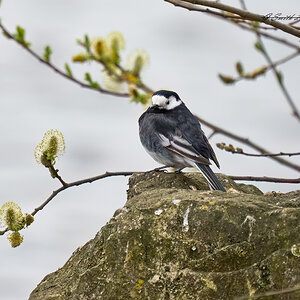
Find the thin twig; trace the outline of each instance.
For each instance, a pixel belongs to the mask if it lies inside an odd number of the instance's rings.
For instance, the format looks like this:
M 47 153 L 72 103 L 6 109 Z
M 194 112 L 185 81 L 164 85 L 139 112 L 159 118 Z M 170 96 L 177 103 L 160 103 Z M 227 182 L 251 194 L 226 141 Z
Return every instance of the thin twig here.
M 72 187 L 81 185 L 87 183 L 91 183 L 98 180 L 109 177 L 118 176 L 129 176 L 139 172 L 127 171 L 123 171 L 125 172 L 106 172 L 103 174 L 97 176 L 84 179 L 76 181 L 69 183 L 67 183 L 58 189 L 52 192 L 52 193 L 41 205 L 34 209 L 34 211 L 30 214 L 33 216 L 38 212 L 42 210 L 56 195 L 65 190 Z M 300 183 L 300 178 L 298 179 L 273 178 L 267 177 L 262 177 L 242 176 L 229 176 L 230 178 L 234 180 L 255 181 L 264 181 L 286 183 Z
M 254 77 L 241 76 L 234 78 L 233 79 L 235 83 L 239 81 L 246 80 L 244 79 L 252 80 L 256 78 L 257 78 L 258 75 L 263 75 L 267 72 L 274 69 L 275 68 L 280 65 L 285 63 L 290 60 L 300 55 L 300 49 L 282 58 L 277 61 L 265 66 L 260 67 L 263 69 L 264 67 L 264 71 L 260 73 Z M 294 104 L 294 108 L 296 109 L 297 112 L 297 109 Z M 270 63 L 269 60 L 268 63 Z M 251 73 L 252 72 L 248 73 L 251 74 Z
M 46 168 L 48 168 L 51 175 L 52 177 L 52 175 L 59 180 L 62 185 L 63 186 L 67 186 L 67 184 L 58 173 L 58 169 L 57 171 L 52 164 L 48 167 Z
M 197 116 L 196 116 L 199 121 L 206 126 L 212 129 L 218 133 L 222 134 L 240 142 L 247 145 L 261 153 L 271 153 L 271 152 L 258 145 L 247 138 L 245 138 L 231 132 L 217 126 Z M 292 163 L 280 157 L 270 157 L 270 159 L 272 159 L 282 164 L 298 171 L 300 171 L 300 166 Z
M 226 15 L 226 14 L 211 10 L 207 8 L 206 9 L 202 9 L 196 6 L 189 3 L 186 3 L 179 0 L 164 0 L 178 7 L 189 10 L 190 11 L 196 11 L 205 13 L 213 15 L 220 18 L 224 19 L 224 20 L 236 25 L 242 29 L 248 30 L 249 31 L 253 33 L 253 26 L 248 24 L 242 23 L 236 20 L 241 20 L 242 19 L 238 16 L 234 16 Z M 289 47 L 300 50 L 300 46 L 285 39 L 277 37 L 277 36 L 269 34 L 257 29 L 258 32 L 263 36 L 267 38 L 282 44 Z M 261 25 L 259 29 L 262 29 Z
M 5 35 L 9 38 L 14 40 L 17 43 L 22 46 L 25 50 L 42 63 L 46 65 L 54 71 L 65 78 L 79 85 L 84 88 L 91 89 L 99 92 L 105 94 L 121 97 L 128 97 L 131 96 L 127 93 L 123 93 L 115 92 L 103 89 L 99 87 L 95 87 L 87 84 L 75 78 L 70 76 L 59 69 L 56 66 L 49 62 L 45 60 L 40 56 L 28 47 L 20 42 L 6 29 L 2 23 L 0 23 L 0 27 Z
M 244 0 L 240 0 L 240 4 L 242 9 L 245 10 L 247 10 L 246 5 Z
M 255 30 L 252 30 L 256 32 L 257 39 L 260 44 L 262 47 L 262 52 L 265 58 L 272 70 L 283 93 L 288 103 L 292 110 L 292 114 L 300 121 L 300 114 L 295 104 L 286 88 L 285 84 L 284 84 L 282 76 L 280 76 L 276 67 L 278 66 L 278 61 L 277 63 L 273 63 L 271 58 L 269 54 L 266 49 L 262 39 L 260 33 Z M 287 57 L 288 60 L 299 54 L 298 50 L 294 55 L 292 55 L 289 57 Z M 244 0 L 240 0 L 244 10 L 246 10 L 246 7 L 243 1 Z M 286 59 L 282 61 L 284 62 L 288 61 Z
M 36 208 L 34 210 L 31 214 L 33 216 L 39 211 L 43 209 L 56 195 L 65 190 L 69 188 L 74 186 L 78 186 L 87 183 L 91 183 L 98 180 L 108 177 L 117 176 L 129 176 L 133 174 L 135 172 L 107 172 L 105 173 L 97 176 L 84 179 L 72 182 L 71 183 L 67 183 L 58 189 L 52 192 L 52 193 L 46 200 L 46 201 Z
M 276 64 L 273 63 L 272 60 L 265 47 L 261 37 L 259 33 L 257 33 L 257 37 L 258 41 L 261 45 L 263 50 L 262 52 L 266 60 L 271 68 L 283 93 L 292 111 L 292 115 L 299 121 L 300 121 L 300 114 L 297 108 L 288 91 L 284 83 L 282 76 L 280 76 L 276 67 Z
M 286 153 L 282 152 L 273 154 L 274 153 L 269 153 L 255 154 L 243 152 L 232 150 L 227 151 L 230 152 L 234 154 L 239 154 L 252 157 L 269 157 L 286 156 L 295 156 L 300 155 L 300 152 L 290 153 Z
M 231 6 L 218 2 L 213 1 L 199 0 L 182 0 L 182 2 L 187 2 L 196 5 L 200 5 L 205 7 L 209 7 L 219 9 L 223 11 L 237 15 L 246 20 L 255 21 L 269 25 L 281 30 L 294 36 L 299 37 L 300 37 L 300 31 L 290 26 L 277 21 L 273 20 L 262 15 L 257 14 L 244 10 Z M 173 4 L 173 0 L 166 0 L 164 1 L 169 2 Z
M 260 181 L 264 182 L 283 183 L 300 183 L 300 178 L 293 179 L 281 178 L 269 177 L 265 176 L 261 177 L 249 176 L 229 176 L 231 175 L 227 176 L 233 180 L 240 181 Z

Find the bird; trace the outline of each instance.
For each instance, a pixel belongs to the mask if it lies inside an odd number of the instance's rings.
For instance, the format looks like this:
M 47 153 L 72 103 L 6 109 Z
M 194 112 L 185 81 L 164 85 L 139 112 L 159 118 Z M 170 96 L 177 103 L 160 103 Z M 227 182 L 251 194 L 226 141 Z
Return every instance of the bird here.
M 166 167 L 172 167 L 180 171 L 186 167 L 195 167 L 203 174 L 209 185 L 210 189 L 215 190 L 226 191 L 210 167 L 212 160 L 219 169 L 220 167 L 219 163 L 213 149 L 209 143 L 207 138 L 201 128 L 200 122 L 190 111 L 176 92 L 167 90 L 158 90 L 152 94 L 152 102 L 148 109 L 141 115 L 138 121 L 139 125 L 139 136 L 142 145 L 151 157 L 156 161 Z

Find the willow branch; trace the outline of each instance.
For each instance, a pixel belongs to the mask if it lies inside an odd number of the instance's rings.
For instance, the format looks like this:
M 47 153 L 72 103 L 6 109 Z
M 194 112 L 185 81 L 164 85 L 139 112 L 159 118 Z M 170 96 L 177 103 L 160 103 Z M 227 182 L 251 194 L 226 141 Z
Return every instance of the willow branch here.
M 246 176 L 227 176 L 233 180 L 240 181 L 259 181 L 264 182 L 283 183 L 300 183 L 300 178 L 292 179 L 282 178 L 270 177 L 264 176 L 264 177 Z
M 75 186 L 79 186 L 86 183 L 91 183 L 98 180 L 109 177 L 116 176 L 129 176 L 133 174 L 135 172 L 104 172 L 106 173 L 97 176 L 84 179 L 76 181 L 69 183 L 65 183 L 63 186 L 56 190 L 52 192 L 52 193 L 41 205 L 34 209 L 34 211 L 30 214 L 33 216 L 39 211 L 41 211 L 56 195 L 65 190 Z
M 245 23 L 239 22 L 242 20 L 240 16 L 227 15 L 223 13 L 208 9 L 209 8 L 203 9 L 202 9 L 197 6 L 177 0 L 164 0 L 174 5 L 175 6 L 192 11 L 196 11 L 206 13 L 223 19 L 243 29 L 248 31 L 253 32 L 253 28 L 252 24 Z M 258 32 L 263 36 L 274 41 L 282 44 L 289 47 L 300 50 L 300 46 L 285 39 L 277 37 L 277 36 L 264 32 L 258 29 L 257 28 L 257 32 Z M 259 29 L 262 29 L 261 25 Z M 268 28 L 272 30 L 272 27 Z
M 34 211 L 30 214 L 33 216 L 40 211 L 56 196 L 61 192 L 65 190 L 75 186 L 79 186 L 83 184 L 95 182 L 95 181 L 109 177 L 120 176 L 129 176 L 139 172 L 127 171 L 123 171 L 125 172 L 106 172 L 103 174 L 97 176 L 84 179 L 76 181 L 70 183 L 66 183 L 58 189 L 52 192 L 52 193 L 41 205 L 34 209 Z M 234 180 L 255 181 L 265 181 L 283 183 L 300 183 L 300 178 L 296 179 L 275 178 L 267 177 L 262 177 L 242 176 L 229 176 L 230 178 Z
M 263 154 L 266 153 L 271 153 L 271 152 L 262 147 L 248 139 L 240 136 L 224 129 L 213 124 L 197 116 L 196 116 L 199 121 L 206 126 L 210 128 L 216 132 L 231 138 L 251 147 L 252 148 Z M 296 170 L 300 172 L 300 166 L 292 163 L 280 157 L 272 156 L 269 158 L 272 159 L 278 162 L 279 163 Z
M 183 0 L 180 2 L 185 2 L 206 7 L 209 7 L 222 10 L 222 11 L 234 14 L 246 20 L 255 21 L 269 25 L 280 30 L 297 37 L 300 37 L 300 31 L 289 25 L 284 24 L 280 22 L 264 17 L 264 16 L 231 6 L 218 2 L 214 1 L 198 0 Z M 164 0 L 173 4 L 173 0 Z
M 123 93 L 115 92 L 104 89 L 100 87 L 94 87 L 83 82 L 73 77 L 70 77 L 69 75 L 62 71 L 50 62 L 45 60 L 39 55 L 31 49 L 17 40 L 4 26 L 1 22 L 0 27 L 5 35 L 5 36 L 13 40 L 20 45 L 32 56 L 36 59 L 38 60 L 54 71 L 58 74 L 67 79 L 81 86 L 81 87 L 97 91 L 101 93 L 120 97 L 128 97 L 131 96 L 127 93 Z
M 250 153 L 235 151 L 236 150 L 231 150 L 227 152 L 230 152 L 234 154 L 239 154 L 252 157 L 269 157 L 286 156 L 295 156 L 300 155 L 300 152 L 290 153 L 286 153 L 282 152 L 273 154 L 273 153 L 254 154 Z
M 249 72 L 235 78 L 229 77 L 232 78 L 232 83 L 236 83 L 243 80 L 253 80 L 257 78 L 259 76 L 265 75 L 268 71 L 276 69 L 276 67 L 287 62 L 292 59 L 299 55 L 300 55 L 300 49 L 299 49 L 294 52 L 282 58 L 275 62 L 269 61 L 268 60 L 269 65 L 260 67 L 252 72 Z M 293 102 L 291 100 L 293 113 L 295 111 L 294 115 L 297 114 L 297 109 Z M 259 72 L 254 75 L 256 76 L 251 76 L 256 72 Z M 277 75 L 277 70 L 276 73 Z
M 277 80 L 278 84 L 284 95 L 288 104 L 290 107 L 292 111 L 292 115 L 299 121 L 300 121 L 300 114 L 297 108 L 288 91 L 284 83 L 282 76 L 280 76 L 276 67 L 276 64 L 273 63 L 271 58 L 266 49 L 259 33 L 257 33 L 257 37 L 258 41 L 262 46 L 263 50 L 262 52 L 265 58 L 272 70 Z

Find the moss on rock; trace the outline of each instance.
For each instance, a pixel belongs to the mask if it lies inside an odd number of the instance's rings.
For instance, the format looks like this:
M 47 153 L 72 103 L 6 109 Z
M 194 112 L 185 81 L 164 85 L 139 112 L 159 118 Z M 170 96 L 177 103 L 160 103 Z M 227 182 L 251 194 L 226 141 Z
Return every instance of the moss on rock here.
M 129 181 L 128 200 L 123 208 L 118 210 L 110 221 L 97 234 L 94 239 L 76 251 L 62 268 L 46 277 L 30 295 L 30 300 L 41 299 L 169 299 L 229 299 L 244 295 L 248 296 L 288 288 L 300 286 L 300 259 L 297 251 L 300 241 L 300 192 L 265 195 L 254 186 L 238 185 L 222 174 L 218 177 L 230 192 L 208 191 L 207 185 L 200 174 L 194 173 L 170 174 L 159 172 L 152 172 L 144 174 L 134 174 Z M 300 294 L 295 291 L 289 299 L 300 299 Z

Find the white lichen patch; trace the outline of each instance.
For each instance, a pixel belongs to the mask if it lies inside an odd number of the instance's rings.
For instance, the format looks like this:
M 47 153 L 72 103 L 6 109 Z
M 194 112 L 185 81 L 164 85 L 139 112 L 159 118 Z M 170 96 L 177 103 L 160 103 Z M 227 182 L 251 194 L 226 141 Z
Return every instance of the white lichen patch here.
M 242 224 L 240 225 L 243 225 L 247 223 L 245 222 L 249 222 L 249 226 L 253 228 L 254 224 L 255 226 L 256 219 L 253 217 L 249 215 L 247 215 Z
M 158 282 L 160 278 L 161 277 L 157 274 L 156 274 L 148 281 L 150 284 L 154 284 Z
M 197 247 L 196 249 L 196 246 L 192 246 L 191 250 L 194 251 L 196 251 Z
M 233 188 L 229 188 L 227 191 L 227 192 L 235 194 L 240 194 L 241 192 Z
M 294 256 L 299 257 L 300 257 L 300 244 L 294 244 L 293 246 L 292 244 L 291 251 L 291 252 Z
M 156 210 L 155 213 L 154 211 L 155 215 L 159 215 L 164 211 L 161 209 Z
M 249 227 L 249 231 L 248 242 L 250 242 L 252 234 L 253 234 L 253 228 L 255 224 L 256 220 L 255 218 L 249 215 L 247 215 L 244 220 L 242 224 L 240 225 L 242 226 L 248 222 Z
M 183 232 L 187 232 L 189 230 L 188 215 L 189 217 L 190 208 L 188 207 L 183 217 Z
M 217 291 L 217 287 L 213 281 L 207 278 L 202 278 L 205 282 L 206 283 L 206 287 L 215 291 Z
M 178 199 L 175 199 L 171 202 L 173 202 L 173 204 L 177 205 L 178 204 L 182 201 Z

